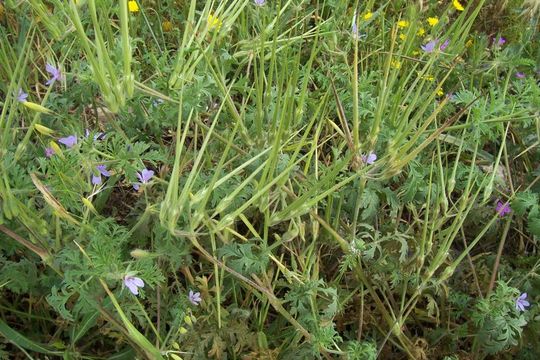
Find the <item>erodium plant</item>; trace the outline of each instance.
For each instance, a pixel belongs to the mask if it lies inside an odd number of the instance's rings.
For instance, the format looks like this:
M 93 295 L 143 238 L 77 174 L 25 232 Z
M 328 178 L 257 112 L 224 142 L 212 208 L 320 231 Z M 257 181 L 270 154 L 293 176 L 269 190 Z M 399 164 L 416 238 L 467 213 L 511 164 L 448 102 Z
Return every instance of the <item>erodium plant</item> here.
M 305 0 L 260 1 L 34 0 L 0 3 L 0 292 L 0 353 L 3 358 L 29 357 L 160 359 L 441 359 L 505 357 L 538 358 L 538 239 L 540 235 L 539 174 L 540 103 L 537 19 L 529 16 L 535 6 L 515 2 L 447 1 L 438 2 Z

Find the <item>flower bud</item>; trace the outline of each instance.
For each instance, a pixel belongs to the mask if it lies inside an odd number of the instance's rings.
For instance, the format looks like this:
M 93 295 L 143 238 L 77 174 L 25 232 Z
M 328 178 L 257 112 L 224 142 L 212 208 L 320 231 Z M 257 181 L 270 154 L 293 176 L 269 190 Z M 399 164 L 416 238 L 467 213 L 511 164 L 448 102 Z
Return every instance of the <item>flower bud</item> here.
M 35 130 L 42 134 L 43 135 L 49 136 L 53 134 L 54 132 L 55 131 L 51 129 L 40 124 L 36 123 L 34 126 Z
M 53 111 L 50 110 L 46 108 L 41 105 L 32 102 L 26 101 L 22 104 L 31 110 L 41 113 L 49 114 L 53 114 Z
M 148 251 L 140 249 L 135 249 L 130 252 L 130 255 L 134 258 L 138 259 L 142 259 L 147 257 L 151 255 Z

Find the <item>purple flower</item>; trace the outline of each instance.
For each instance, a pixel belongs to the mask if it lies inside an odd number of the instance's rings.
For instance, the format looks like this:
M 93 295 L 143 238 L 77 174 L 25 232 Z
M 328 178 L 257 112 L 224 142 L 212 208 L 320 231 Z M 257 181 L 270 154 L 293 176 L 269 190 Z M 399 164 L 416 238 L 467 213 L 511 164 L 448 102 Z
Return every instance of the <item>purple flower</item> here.
M 254 0 L 254 4 L 258 6 L 262 6 L 265 5 L 266 0 Z
M 102 182 L 101 175 L 105 176 L 106 177 L 110 177 L 111 175 L 106 168 L 106 165 L 97 165 L 96 168 L 98 170 L 99 174 L 93 174 L 92 177 L 92 184 L 96 185 L 100 185 Z
M 377 155 L 373 152 L 371 152 L 367 155 L 362 155 L 361 158 L 363 162 L 369 165 L 373 164 L 376 160 L 377 159 Z
M 356 20 L 357 19 L 357 15 L 356 10 L 353 16 L 352 28 L 351 29 L 353 39 L 358 40 L 367 36 L 367 34 L 360 34 L 358 28 Z
M 17 99 L 20 103 L 21 102 L 25 103 L 28 96 L 28 94 L 26 93 L 20 88 L 18 92 Z
M 94 141 L 99 140 L 101 140 L 105 138 L 105 133 L 101 132 L 97 132 L 93 137 L 93 139 Z M 88 138 L 90 136 L 90 132 L 89 129 L 85 129 L 85 138 Z
M 522 72 L 518 72 L 515 74 L 516 78 L 521 79 L 525 78 L 527 76 Z
M 126 275 L 124 278 L 124 285 L 129 289 L 132 294 L 137 295 L 139 294 L 139 288 L 143 288 L 144 286 L 144 281 L 140 278 Z
M 195 292 L 195 294 L 191 289 L 189 292 L 188 298 L 191 303 L 196 306 L 199 305 L 199 304 L 202 300 L 201 296 L 199 292 Z
M 496 205 L 496 210 L 500 217 L 503 217 L 511 212 L 511 209 L 508 203 L 503 203 L 499 200 Z
M 71 135 L 63 138 L 59 138 L 58 141 L 59 142 L 65 145 L 66 147 L 71 148 L 76 144 L 77 144 L 77 138 L 75 135 Z
M 515 306 L 517 311 L 523 311 L 527 310 L 525 308 L 531 305 L 530 304 L 526 299 L 527 297 L 527 293 L 522 293 L 516 300 L 516 304 Z
M 97 165 L 96 168 L 101 174 L 102 175 L 106 177 L 110 177 L 111 175 L 106 168 L 106 165 Z
M 139 178 L 140 182 L 141 183 L 137 183 L 133 184 L 133 186 L 135 190 L 139 190 L 140 185 L 148 183 L 151 178 L 153 177 L 155 171 L 149 170 L 145 168 L 141 171 L 137 173 L 137 177 Z
M 449 39 L 445 40 L 443 44 L 440 46 L 440 50 L 443 51 L 448 47 L 450 41 L 448 40 Z
M 506 39 L 504 37 L 500 37 L 496 39 L 493 39 L 493 44 L 497 46 L 501 46 L 505 44 L 506 43 Z
M 433 51 L 438 43 L 440 41 L 437 39 L 430 41 L 424 45 L 421 46 L 421 48 L 424 52 L 429 53 L 433 52 Z
M 52 65 L 48 63 L 46 65 L 46 70 L 52 77 L 44 84 L 49 85 L 53 83 L 53 82 L 57 80 L 60 81 L 62 80 L 62 76 L 61 72 L 59 68 L 56 68 Z
M 55 153 L 54 149 L 50 147 L 46 147 L 48 148 L 45 148 L 45 155 L 47 158 L 51 158 Z
M 101 176 L 99 175 L 94 175 L 93 173 L 91 181 L 93 185 L 100 185 L 102 182 Z

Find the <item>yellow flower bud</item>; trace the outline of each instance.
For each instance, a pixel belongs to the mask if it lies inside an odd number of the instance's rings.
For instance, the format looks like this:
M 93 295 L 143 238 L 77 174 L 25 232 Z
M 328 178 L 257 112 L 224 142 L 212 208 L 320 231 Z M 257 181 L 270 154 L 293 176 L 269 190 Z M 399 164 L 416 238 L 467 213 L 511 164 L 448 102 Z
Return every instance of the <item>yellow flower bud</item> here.
M 97 212 L 95 208 L 90 200 L 84 197 L 82 197 L 82 201 L 83 203 L 92 213 L 97 214 Z
M 40 124 L 36 123 L 34 126 L 35 130 L 42 134 L 43 135 L 49 136 L 53 134 L 54 134 L 54 130 L 51 129 Z
M 54 153 L 58 155 L 62 158 L 64 157 L 63 154 L 63 153 L 60 147 L 56 142 L 51 140 L 49 144 L 49 145 L 54 151 Z
M 53 111 L 50 110 L 38 104 L 32 102 L 26 101 L 22 104 L 31 110 L 41 113 L 49 114 L 53 114 Z

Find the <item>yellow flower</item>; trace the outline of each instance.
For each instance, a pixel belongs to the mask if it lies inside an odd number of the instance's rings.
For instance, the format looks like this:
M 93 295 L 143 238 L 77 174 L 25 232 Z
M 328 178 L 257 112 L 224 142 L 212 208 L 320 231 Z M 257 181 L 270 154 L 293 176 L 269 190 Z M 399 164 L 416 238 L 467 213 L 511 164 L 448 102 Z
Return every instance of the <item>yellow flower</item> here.
M 208 17 L 208 25 L 209 29 L 211 29 L 215 28 L 219 31 L 222 25 L 222 22 L 218 17 L 213 15 L 214 14 L 209 14 Z
M 474 40 L 470 39 L 466 42 L 465 46 L 467 47 L 471 47 L 473 45 L 473 41 Z
M 165 32 L 169 32 L 173 29 L 173 25 L 171 21 L 165 20 L 162 24 L 162 30 Z
M 399 26 L 397 27 L 405 28 L 409 26 L 409 22 L 404 20 L 400 20 L 401 21 L 398 21 L 397 25 Z
M 464 7 L 463 6 L 459 1 L 460 0 L 453 0 L 453 6 L 454 6 L 456 10 L 460 11 L 464 11 Z
M 136 1 L 130 0 L 132 1 L 128 1 L 128 8 L 130 12 L 137 12 L 139 11 L 139 7 Z
M 365 20 L 369 20 L 371 17 L 372 19 L 373 13 L 368 11 L 365 15 L 364 13 L 363 19 Z
M 426 80 L 431 82 L 434 81 L 434 76 L 432 75 L 425 75 L 423 78 Z
M 444 91 L 440 88 L 438 88 L 436 94 L 438 96 L 442 96 L 444 95 Z
M 419 28 L 417 32 L 417 35 L 420 36 L 424 36 L 425 34 L 425 29 L 423 28 Z
M 427 20 L 428 24 L 433 27 L 438 24 L 439 20 L 437 17 L 429 17 Z
M 390 65 L 391 65 L 392 68 L 399 69 L 401 68 L 401 62 L 397 60 L 393 60 Z

